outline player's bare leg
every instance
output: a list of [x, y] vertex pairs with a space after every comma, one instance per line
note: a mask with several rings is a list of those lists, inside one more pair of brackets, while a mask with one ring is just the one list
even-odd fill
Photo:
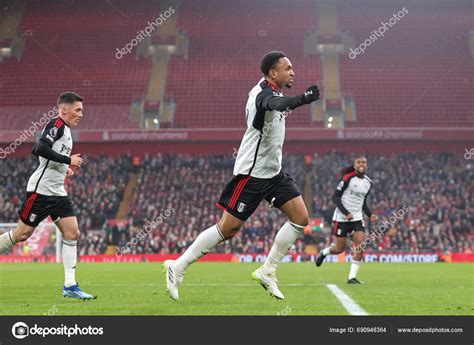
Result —
[[62, 295], [65, 297], [75, 298], [85, 300], [94, 299], [97, 297], [82, 291], [76, 281], [75, 276], [77, 261], [77, 242], [80, 234], [76, 217], [66, 217], [56, 221], [55, 223], [63, 235], [62, 248], [62, 256], [65, 275], [65, 280]]
[[9, 231], [5, 233], [0, 236], [0, 254], [7, 252], [14, 244], [25, 241], [34, 233], [35, 227], [32, 227], [26, 224], [20, 219], [19, 219], [18, 223], [15, 229]]
[[301, 227], [306, 227], [309, 223], [309, 217], [307, 209], [303, 199], [300, 195], [288, 201], [279, 208], [288, 218], [292, 223], [297, 224]]
[[233, 238], [238, 232], [241, 228], [245, 222], [239, 219], [226, 211], [224, 211], [221, 219], [218, 223], [218, 225], [221, 231], [223, 236], [227, 239]]
[[321, 266], [326, 256], [332, 254], [338, 254], [342, 253], [345, 249], [346, 248], [347, 238], [345, 237], [336, 237], [336, 239], [335, 243], [328, 247], [322, 250], [316, 258], [315, 261], [317, 267]]
[[365, 231], [353, 231], [352, 237], [353, 243], [356, 249], [355, 254], [352, 258], [352, 261], [350, 271], [348, 278], [348, 283], [353, 284], [360, 284], [363, 283], [356, 278], [359, 268], [363, 258], [363, 250], [360, 245], [365, 241], [366, 237]]
[[283, 258], [294, 243], [303, 233], [304, 229], [308, 224], [309, 219], [307, 210], [301, 195], [288, 201], [279, 208], [286, 214], [289, 220], [284, 224], [277, 234], [273, 245], [263, 266], [256, 270], [253, 274], [253, 278], [259, 282], [271, 295], [279, 299], [284, 299], [283, 295], [278, 288], [277, 284], [276, 271], [278, 266]]
[[188, 267], [215, 247], [219, 243], [231, 238], [238, 232], [244, 223], [245, 222], [237, 218], [226, 211], [224, 211], [222, 218], [218, 223], [200, 233], [191, 246], [176, 260], [166, 260], [163, 265], [166, 276], [167, 291], [172, 299], [177, 300], [179, 297], [178, 289], [183, 280], [183, 276]]

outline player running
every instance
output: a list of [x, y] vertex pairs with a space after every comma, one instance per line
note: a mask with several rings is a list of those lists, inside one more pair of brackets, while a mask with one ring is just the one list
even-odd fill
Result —
[[15, 244], [27, 240], [33, 233], [38, 224], [50, 216], [62, 233], [63, 237], [62, 255], [65, 275], [65, 279], [62, 296], [84, 300], [95, 299], [96, 297], [81, 290], [75, 279], [75, 274], [77, 259], [77, 242], [79, 235], [78, 223], [64, 186], [65, 177], [71, 177], [75, 174], [72, 168], [80, 168], [83, 161], [79, 154], [71, 155], [73, 143], [70, 128], [77, 126], [83, 116], [83, 98], [72, 92], [65, 92], [59, 96], [58, 101], [59, 116], [50, 120], [43, 130], [40, 138], [35, 145], [32, 152], [39, 157], [39, 166], [29, 179], [27, 187], [26, 198], [19, 212], [19, 220], [16, 228], [0, 236], [0, 254], [6, 252]]
[[295, 74], [291, 63], [284, 53], [277, 51], [266, 53], [261, 63], [261, 70], [264, 76], [250, 91], [246, 107], [247, 129], [240, 145], [233, 172], [234, 177], [224, 188], [217, 205], [224, 210], [223, 216], [219, 222], [200, 233], [191, 246], [176, 260], [168, 260], [164, 262], [167, 290], [172, 299], [178, 300], [178, 289], [183, 280], [183, 276], [189, 266], [211, 250], [219, 243], [235, 236], [245, 222], [249, 218], [264, 199], [272, 206], [278, 208], [287, 215], [288, 220], [277, 233], [274, 243], [264, 264], [251, 275], [261, 286], [278, 299], [285, 299], [277, 285], [276, 271], [279, 264], [297, 238], [301, 236], [308, 222], [308, 213], [301, 195], [292, 178], [282, 171], [281, 164], [285, 130], [285, 118], [290, 110], [315, 101], [319, 99], [319, 90], [317, 86], [310, 86], [303, 94], [293, 97], [285, 97], [282, 92], [282, 88], [291, 88]]
[[336, 243], [322, 250], [315, 260], [316, 266], [320, 267], [326, 256], [330, 254], [339, 254], [345, 250], [347, 238], [348, 234], [352, 236], [353, 245], [355, 246], [355, 254], [352, 258], [352, 262], [347, 283], [352, 284], [363, 284], [356, 278], [363, 256], [363, 251], [359, 244], [364, 243], [366, 236], [362, 211], [370, 218], [372, 222], [376, 221], [378, 217], [372, 213], [367, 203], [367, 197], [372, 187], [372, 180], [366, 175], [367, 165], [367, 159], [362, 156], [355, 158], [354, 165], [343, 170], [343, 177], [339, 182], [334, 194], [333, 199], [336, 206], [333, 217], [333, 226]]

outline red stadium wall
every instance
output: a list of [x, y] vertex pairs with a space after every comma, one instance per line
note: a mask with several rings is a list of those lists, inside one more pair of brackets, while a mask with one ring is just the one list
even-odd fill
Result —
[[[347, 53], [339, 55], [339, 72], [342, 95], [353, 97], [356, 104], [357, 122], [347, 122], [346, 127], [411, 127], [428, 126], [440, 128], [474, 126], [473, 67], [468, 41], [469, 33], [473, 27], [472, 4], [469, 0], [455, 1], [380, 1], [337, 1], [337, 20], [340, 31], [348, 33], [356, 46], [367, 38], [367, 34], [373, 30], [395, 10], [407, 6], [410, 12], [390, 33], [370, 46], [368, 53], [352, 61]], [[5, 59], [0, 65], [0, 115], [3, 129], [20, 130], [42, 112], [50, 110], [58, 94], [65, 90], [74, 90], [85, 97], [85, 116], [80, 126], [87, 129], [138, 128], [138, 123], [130, 121], [131, 103], [142, 100], [147, 91], [152, 65], [151, 59], [128, 53], [119, 60], [115, 58], [116, 47], [121, 47], [152, 18], [151, 11], [159, 5], [143, 0], [114, 2], [113, 11], [110, 2], [83, 0], [72, 15], [65, 1], [43, 0], [28, 2], [17, 29], [25, 38], [25, 49], [20, 59]], [[258, 63], [265, 52], [279, 48], [288, 53], [296, 69], [295, 87], [288, 94], [293, 95], [316, 81], [321, 81], [323, 73], [320, 55], [305, 55], [304, 36], [318, 27], [318, 2], [310, 0], [288, 1], [279, 0], [245, 1], [194, 0], [182, 2], [177, 17], [178, 27], [190, 37], [187, 57], [174, 56], [169, 60], [164, 98], [176, 101], [175, 126], [184, 128], [239, 127], [244, 123], [244, 107], [249, 89], [260, 77]], [[309, 108], [303, 107], [292, 112], [290, 126], [322, 128], [322, 122], [311, 122]], [[127, 21], [116, 15], [116, 10], [128, 14]], [[229, 66], [239, 72], [229, 74]], [[284, 16], [284, 31], [280, 22]], [[227, 97], [221, 97], [223, 89]]]
[[[373, 154], [395, 154], [411, 152], [423, 152], [427, 153], [446, 152], [459, 152], [459, 154], [464, 154], [466, 148], [470, 149], [469, 142], [411, 141], [383, 142], [379, 141], [363, 140], [365, 141], [337, 141], [321, 142], [317, 141], [287, 142], [283, 148], [287, 152], [306, 154], [321, 153], [329, 152], [334, 150], [342, 152], [355, 153], [361, 152]], [[132, 143], [126, 142], [104, 143], [78, 143], [74, 145], [74, 152], [92, 156], [101, 154], [113, 156], [113, 157], [124, 154], [130, 154], [136, 156], [140, 156], [147, 154], [168, 153], [197, 155], [208, 154], [233, 154], [238, 149], [239, 141], [233, 142], [142, 142]], [[16, 149], [15, 153], [8, 157], [23, 157], [31, 154], [32, 143], [25, 143]]]
[[[463, 155], [466, 149], [471, 149], [474, 129], [470, 128], [454, 128], [446, 129], [424, 128], [381, 128], [342, 129], [338, 130], [307, 128], [287, 128], [284, 148], [286, 152], [306, 154], [323, 153], [332, 151], [366, 153], [377, 154], [417, 152], [458, 152]], [[73, 131], [74, 152], [90, 155], [97, 155], [102, 154], [114, 156], [122, 154], [131, 154], [137, 156], [141, 156], [145, 154], [170, 153], [185, 154], [236, 154], [245, 128], [222, 128], [220, 129], [175, 129], [153, 130], [96, 130], [92, 131], [84, 130]], [[39, 131], [32, 128], [31, 131], [0, 131], [0, 160], [10, 156], [25, 156], [30, 154], [32, 145]]]

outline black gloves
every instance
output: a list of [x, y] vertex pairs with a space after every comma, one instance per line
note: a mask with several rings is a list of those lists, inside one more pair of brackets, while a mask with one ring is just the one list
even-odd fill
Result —
[[301, 102], [304, 104], [309, 104], [313, 102], [318, 100], [320, 95], [318, 86], [314, 85], [313, 85], [309, 87], [308, 87], [306, 91], [300, 97]]

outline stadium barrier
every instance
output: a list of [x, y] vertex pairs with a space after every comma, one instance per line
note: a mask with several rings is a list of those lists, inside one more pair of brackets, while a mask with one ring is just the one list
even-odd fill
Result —
[[[421, 263], [450, 262], [474, 262], [474, 253], [454, 253], [450, 254], [434, 253], [383, 253], [364, 254], [364, 258], [365, 262], [399, 263]], [[161, 262], [165, 260], [178, 258], [180, 254], [124, 254], [120, 256], [114, 255], [84, 255], [80, 257], [80, 262]], [[205, 262], [221, 262], [250, 263], [254, 262], [261, 263], [266, 260], [266, 254], [258, 254], [254, 253], [242, 254], [227, 254], [209, 253], [198, 261]], [[21, 263], [38, 262], [43, 263], [52, 262], [56, 262], [56, 256], [30, 256], [0, 255], [0, 263]], [[296, 254], [291, 254], [284, 257], [283, 262], [302, 262], [315, 259], [311, 256]], [[341, 263], [350, 262], [352, 256], [345, 254], [338, 255], [330, 255], [326, 258], [326, 262], [333, 263]]]
[[445, 262], [474, 262], [474, 253], [449, 253], [451, 254], [446, 254], [441, 256], [441, 260]]

